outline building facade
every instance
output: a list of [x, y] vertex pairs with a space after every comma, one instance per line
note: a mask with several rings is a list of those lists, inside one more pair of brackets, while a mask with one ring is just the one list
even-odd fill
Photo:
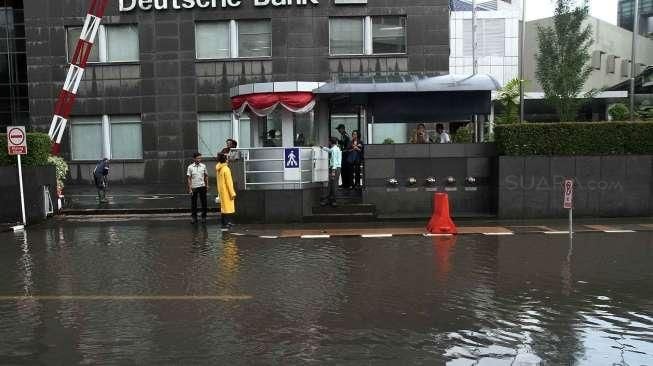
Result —
[[[653, 0], [639, 0], [639, 34], [653, 39]], [[635, 0], [620, 0], [618, 6], [618, 25], [623, 28], [632, 31], [634, 26], [634, 8]]]
[[[447, 74], [449, 54], [449, 0], [398, 0], [391, 2], [339, 0], [190, 0], [117, 0], [110, 2], [86, 70], [63, 142], [63, 154], [72, 164], [72, 179], [80, 182], [87, 180], [89, 169], [97, 159], [105, 156], [112, 159], [114, 179], [126, 182], [183, 183], [186, 163], [195, 150], [213, 157], [227, 138], [239, 135], [241, 146], [247, 147], [260, 139], [291, 141], [296, 145], [323, 144], [330, 131], [318, 135], [312, 119], [294, 118], [296, 128], [292, 138], [277, 135], [259, 136], [262, 132], [281, 131], [282, 117], [271, 115], [259, 129], [247, 117], [237, 118], [232, 112], [230, 90], [238, 85], [295, 82], [319, 83], [361, 77], [387, 77], [411, 74]], [[88, 0], [69, 0], [61, 2], [35, 0], [25, 3], [25, 16], [31, 121], [34, 126], [45, 129], [49, 126], [57, 96], [66, 74], [68, 61], [80, 32], [88, 4]], [[329, 117], [331, 123], [359, 127], [360, 118], [346, 109], [314, 111]], [[301, 129], [303, 140], [297, 138]]]
[[29, 125], [29, 107], [27, 73], [25, 31], [23, 4], [22, 0], [0, 0], [0, 119], [0, 126], [15, 125]]
[[[507, 0], [478, 0], [477, 5], [477, 32], [476, 36], [478, 73], [491, 75], [502, 85], [519, 76], [519, 41], [520, 25], [522, 14], [520, 2]], [[451, 55], [449, 61], [449, 71], [453, 74], [469, 75], [473, 72], [472, 9], [472, 0], [452, 0], [451, 5], [450, 33]]]
[[[585, 24], [591, 27], [593, 36], [593, 42], [591, 48], [592, 56], [591, 61], [592, 71], [582, 91], [603, 90], [631, 78], [632, 46], [632, 32], [590, 16]], [[539, 20], [527, 22], [526, 29], [526, 44], [524, 64], [525, 68], [525, 77], [528, 81], [526, 88], [528, 92], [543, 92], [536, 76], [536, 56], [539, 51], [537, 31], [538, 26], [553, 26], [553, 18], [547, 18]], [[640, 36], [638, 40], [637, 60], [636, 71], [639, 75], [647, 66], [653, 65], [653, 40]]]

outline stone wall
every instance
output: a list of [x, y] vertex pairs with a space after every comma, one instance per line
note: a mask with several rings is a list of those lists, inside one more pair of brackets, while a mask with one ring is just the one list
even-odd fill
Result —
[[575, 182], [574, 216], [600, 217], [649, 216], [652, 212], [653, 204], [652, 200], [653, 156], [566, 156], [500, 157], [498, 167], [499, 182], [498, 187], [498, 217], [502, 219], [557, 218], [566, 218], [567, 210], [563, 209], [563, 183], [566, 178], [573, 178]]
[[[52, 202], [56, 205], [56, 174], [54, 166], [44, 166], [42, 167], [23, 167], [23, 176], [26, 216], [29, 224], [40, 221], [44, 219], [44, 200], [43, 187], [48, 186], [51, 193]], [[0, 221], [5, 222], [17, 222], [21, 221], [20, 195], [18, 172], [17, 167], [10, 166], [6, 167], [0, 167], [0, 190], [2, 193], [0, 196]]]

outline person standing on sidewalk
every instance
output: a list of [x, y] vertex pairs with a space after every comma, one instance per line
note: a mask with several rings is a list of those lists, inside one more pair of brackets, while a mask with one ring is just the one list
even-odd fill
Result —
[[99, 203], [108, 203], [108, 200], [106, 198], [106, 190], [108, 185], [109, 163], [108, 158], [104, 158], [96, 164], [93, 174], [94, 183], [97, 189], [98, 193], [98, 199]]
[[221, 197], [220, 201], [221, 219], [222, 229], [226, 230], [234, 226], [233, 217], [235, 214], [235, 203], [236, 193], [234, 187], [231, 171], [228, 165], [228, 160], [227, 155], [222, 153], [218, 155], [218, 163], [216, 166], [217, 192], [219, 197]]
[[329, 170], [328, 193], [326, 197], [322, 199], [321, 205], [324, 206], [331, 203], [331, 206], [337, 206], [336, 199], [336, 193], [340, 176], [342, 160], [342, 153], [338, 145], [338, 139], [335, 137], [331, 137], [329, 141], [329, 148], [322, 147], [322, 149], [329, 152]]
[[207, 198], [208, 176], [206, 166], [201, 161], [201, 154], [196, 152], [193, 156], [194, 162], [188, 166], [187, 173], [187, 179], [188, 191], [191, 195], [191, 208], [192, 224], [197, 223], [197, 199], [199, 196], [202, 206], [202, 222], [205, 223], [207, 214]]
[[351, 175], [351, 169], [348, 158], [348, 154], [347, 150], [351, 143], [351, 139], [347, 132], [344, 124], [339, 124], [336, 129], [340, 134], [341, 138], [338, 141], [338, 145], [340, 149], [342, 158], [341, 164], [342, 180], [342, 188], [349, 188], [352, 184], [353, 177]]

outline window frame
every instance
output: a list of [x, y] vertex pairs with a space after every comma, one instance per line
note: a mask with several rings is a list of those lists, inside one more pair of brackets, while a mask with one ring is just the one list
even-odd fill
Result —
[[[328, 17], [328, 23], [329, 29], [328, 33], [329, 41], [329, 57], [335, 57], [360, 56], [381, 56], [404, 55], [408, 55], [408, 18], [406, 14], [396, 15], [388, 14], [390, 15], [380, 15], [356, 16], [346, 16]], [[332, 40], [331, 35], [331, 19], [339, 19], [337, 18], [362, 19], [363, 25], [363, 53], [358, 54], [341, 54], [333, 53], [331, 45]], [[381, 52], [375, 53], [373, 47], [374, 40], [373, 27], [373, 18], [377, 17], [395, 17], [404, 20], [404, 37], [403, 37], [405, 48], [404, 52], [393, 53]]]
[[[72, 162], [78, 162], [95, 161], [105, 157], [113, 161], [112, 134], [111, 128], [112, 124], [110, 115], [95, 116], [83, 116], [71, 117], [70, 122], [71, 125], [69, 137], [69, 144], [71, 159]], [[72, 131], [75, 125], [92, 125], [100, 125], [101, 139], [102, 146], [100, 150], [102, 156], [95, 159], [78, 159], [73, 155], [75, 142], [72, 135]], [[140, 156], [131, 158], [121, 158], [115, 159], [116, 161], [135, 162], [143, 161], [144, 154], [143, 147], [143, 132], [142, 115], [137, 115], [127, 114], [125, 115], [115, 115], [112, 117], [133, 118], [135, 120], [131, 121], [113, 122], [117, 124], [139, 124], [141, 132]], [[98, 122], [93, 122], [89, 120], [94, 118], [98, 118]], [[81, 119], [81, 122], [76, 122], [75, 119]]]
[[[213, 20], [201, 20], [195, 21], [194, 33], [195, 45], [195, 60], [201, 61], [222, 60], [245, 60], [268, 59], [272, 58], [274, 40], [272, 28], [272, 18], [264, 18], [262, 19], [249, 19]], [[197, 40], [197, 25], [203, 23], [228, 23], [228, 33], [227, 37], [229, 42], [229, 55], [223, 58], [207, 57], [199, 57], [198, 50], [199, 50]], [[270, 29], [270, 37], [269, 54], [264, 56], [247, 56], [241, 57], [239, 53], [240, 44], [239, 39], [239, 31], [238, 22], [255, 22], [268, 22]]]
[[[141, 61], [140, 56], [140, 32], [137, 23], [116, 23], [114, 24], [100, 24], [95, 40], [92, 47], [98, 50], [98, 61], [87, 61], [87, 64], [115, 64], [138, 63]], [[108, 46], [107, 27], [122, 27], [135, 27], [137, 34], [137, 39], [138, 57], [136, 60], [116, 61], [108, 61]], [[71, 41], [74, 42], [75, 48], [79, 38], [71, 40], [69, 36], [69, 29], [82, 29], [84, 25], [67, 25], [65, 28], [65, 37], [67, 62], [71, 62], [73, 55], [70, 53], [71, 49]], [[74, 54], [74, 49], [72, 49], [72, 50]]]

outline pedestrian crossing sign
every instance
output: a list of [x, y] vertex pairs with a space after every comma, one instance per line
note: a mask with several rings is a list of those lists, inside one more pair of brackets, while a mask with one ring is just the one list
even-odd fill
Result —
[[299, 163], [300, 157], [299, 149], [297, 148], [287, 148], [286, 147], [284, 157], [285, 155], [285, 168], [288, 169], [299, 169], [300, 165]]

